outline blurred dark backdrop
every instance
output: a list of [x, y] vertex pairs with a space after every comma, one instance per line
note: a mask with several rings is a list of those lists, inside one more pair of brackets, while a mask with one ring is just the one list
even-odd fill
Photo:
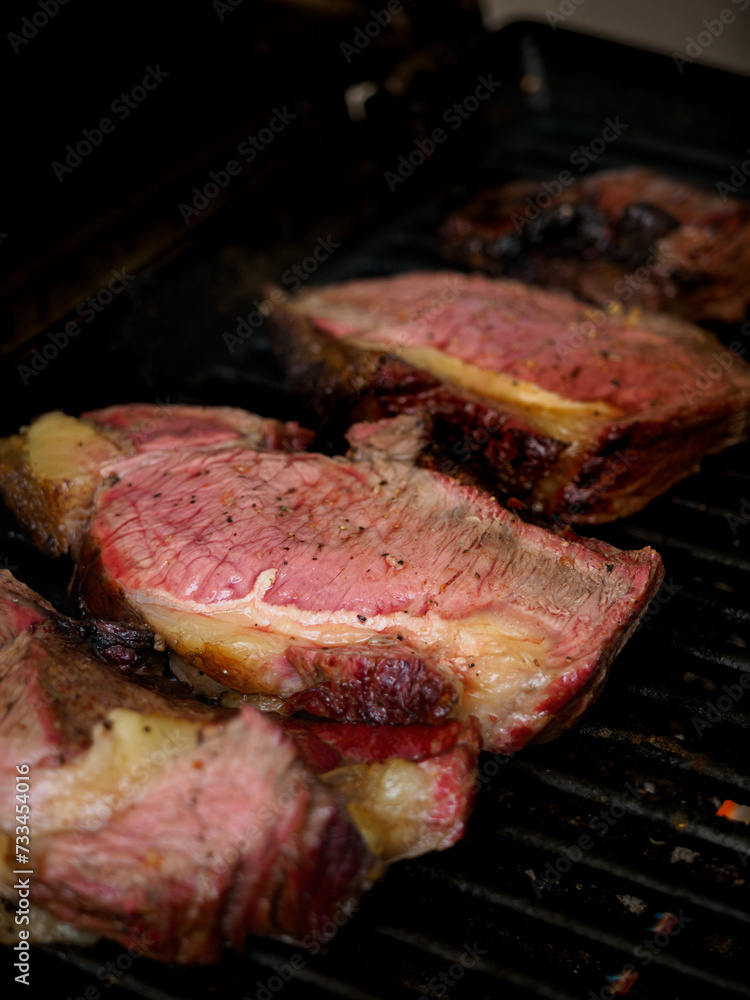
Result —
[[[0, 297], [6, 304], [0, 315], [0, 341], [11, 346], [66, 313], [66, 299], [52, 273], [65, 273], [71, 303], [80, 302], [87, 286], [99, 287], [109, 268], [96, 275], [97, 237], [120, 227], [119, 260], [125, 252], [134, 268], [192, 236], [229, 197], [257, 197], [265, 174], [287, 167], [290, 156], [309, 159], [310, 199], [327, 193], [314, 182], [316, 173], [329, 177], [367, 152], [353, 147], [344, 92], [349, 83], [382, 78], [405, 54], [417, 48], [447, 49], [482, 31], [474, 0], [391, 0], [391, 6], [346, 0], [202, 0], [191, 5], [137, 1], [115, 6], [74, 0], [12, 0], [2, 8], [3, 135], [2, 196], [0, 203]], [[196, 195], [231, 158], [239, 160], [237, 180], [198, 215], [178, 210]], [[293, 126], [277, 133], [262, 157], [236, 157], [238, 143], [294, 114]], [[6, 299], [36, 283], [36, 302], [22, 308]], [[371, 20], [370, 8], [375, 6], [386, 24], [371, 26], [372, 38], [361, 33]]]

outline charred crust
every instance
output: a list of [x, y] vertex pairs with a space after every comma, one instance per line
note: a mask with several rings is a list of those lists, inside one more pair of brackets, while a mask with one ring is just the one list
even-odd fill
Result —
[[291, 713], [302, 710], [318, 716], [342, 721], [399, 724], [421, 723], [436, 724], [450, 717], [460, 698], [460, 692], [452, 680], [405, 646], [399, 646], [397, 652], [364, 651], [356, 647], [318, 649], [290, 646], [284, 654], [299, 673], [307, 688], [287, 700], [284, 711]]
[[74, 581], [77, 592], [76, 596], [83, 613], [90, 617], [106, 619], [112, 622], [126, 623], [139, 631], [146, 632], [150, 631], [144, 621], [129, 605], [121, 588], [111, 580], [102, 562], [100, 548], [97, 542], [87, 535], [84, 540], [78, 561], [77, 572]]
[[92, 620], [82, 623], [83, 637], [88, 646], [99, 658], [112, 665], [123, 668], [140, 666], [147, 657], [154, 655], [154, 634], [149, 628], [138, 628], [108, 621]]

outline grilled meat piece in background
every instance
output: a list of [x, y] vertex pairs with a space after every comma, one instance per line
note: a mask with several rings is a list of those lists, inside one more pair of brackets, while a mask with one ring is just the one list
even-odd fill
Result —
[[664, 311], [695, 321], [718, 319], [731, 322], [743, 320], [750, 300], [750, 207], [747, 202], [686, 184], [649, 169], [635, 167], [597, 173], [575, 180], [569, 170], [550, 182], [519, 180], [482, 192], [447, 218], [438, 235], [444, 257], [497, 276], [508, 276], [549, 288], [567, 290], [590, 302], [605, 305], [613, 301], [655, 312]]

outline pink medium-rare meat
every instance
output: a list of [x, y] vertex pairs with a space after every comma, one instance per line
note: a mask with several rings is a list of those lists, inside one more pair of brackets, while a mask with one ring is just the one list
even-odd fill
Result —
[[[283, 698], [289, 711], [304, 708], [338, 718], [434, 724], [448, 718], [477, 717], [486, 749], [511, 753], [534, 739], [551, 737], [577, 718], [594, 700], [608, 668], [659, 585], [662, 561], [649, 549], [625, 553], [597, 541], [565, 539], [522, 521], [485, 493], [413, 464], [422, 437], [418, 420], [405, 418], [351, 431], [355, 450], [350, 458], [259, 450], [238, 443], [135, 454], [106, 463], [76, 548], [82, 595], [91, 614], [145, 622], [184, 660], [231, 688]], [[26, 468], [37, 471], [33, 435], [19, 442]]]
[[[665, 338], [661, 331], [635, 322], [614, 321], [593, 332], [594, 347], [577, 339], [561, 352], [560, 334], [586, 325], [587, 309], [570, 297], [532, 291], [519, 282], [495, 282], [479, 277], [455, 278], [462, 292], [428, 323], [415, 321], [451, 278], [443, 272], [432, 274], [406, 274], [386, 279], [366, 279], [312, 292], [304, 300], [304, 309], [317, 326], [339, 340], [362, 338], [395, 350], [431, 348], [488, 373], [498, 373], [531, 384], [572, 402], [605, 404], [625, 414], [649, 408], [668, 418], [685, 403], [679, 397], [696, 362], [695, 349], [707, 339], [697, 327], [677, 327], [683, 335], [670, 342], [669, 362], [664, 364]], [[722, 387], [712, 387], [712, 395], [719, 395]], [[657, 355], [662, 363], [655, 365]]]
[[[133, 935], [146, 942], [145, 954], [165, 961], [204, 962], [216, 960], [225, 942], [241, 949], [248, 934], [267, 934], [306, 941], [335, 914], [349, 911], [385, 861], [452, 846], [464, 831], [474, 797], [479, 734], [474, 720], [406, 728], [277, 720], [246, 705], [237, 711], [213, 707], [194, 700], [184, 684], [163, 679], [161, 665], [143, 658], [123, 671], [93, 654], [84, 636], [89, 625], [66, 618], [3, 570], [0, 581], [0, 876], [9, 866], [15, 815], [17, 762], [31, 765], [33, 794], [35, 940], [70, 938], [71, 928], [127, 942]], [[15, 901], [10, 873], [0, 889], [10, 906]]]
[[244, 442], [258, 448], [303, 449], [314, 435], [294, 422], [283, 423], [230, 407], [211, 408], [177, 405], [131, 404], [111, 407], [86, 414], [86, 421], [71, 425], [65, 415], [58, 412], [47, 414], [28, 431], [35, 441], [38, 457], [48, 474], [42, 477], [31, 473], [24, 459], [24, 444], [19, 437], [6, 438], [0, 447], [0, 466], [4, 469], [2, 493], [6, 504], [13, 510], [22, 510], [27, 529], [37, 545], [51, 556], [67, 551], [81, 533], [93, 494], [99, 483], [99, 470], [106, 462], [122, 455], [179, 447], [185, 442], [197, 447], [232, 442]]
[[670, 312], [692, 320], [716, 318], [731, 322], [743, 320], [750, 300], [750, 207], [747, 202], [692, 186], [641, 167], [595, 173], [565, 185], [528, 180], [515, 181], [483, 192], [448, 217], [439, 234], [445, 258], [467, 264], [493, 275], [504, 275], [552, 288], [568, 290], [589, 301], [602, 304], [614, 301], [650, 310]]
[[630, 514], [696, 468], [702, 457], [745, 438], [750, 427], [750, 367], [710, 333], [672, 317], [596, 313], [569, 296], [510, 281], [445, 272], [414, 272], [381, 279], [365, 279], [304, 291], [275, 311], [272, 320], [277, 352], [287, 367], [290, 389], [311, 392], [320, 414], [346, 421], [414, 413], [430, 416], [433, 448], [439, 455], [438, 467], [462, 473], [469, 470], [494, 491], [521, 501], [535, 512], [570, 522], [599, 522]]

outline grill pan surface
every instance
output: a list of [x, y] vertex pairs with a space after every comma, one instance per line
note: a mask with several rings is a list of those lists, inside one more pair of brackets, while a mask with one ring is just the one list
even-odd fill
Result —
[[[279, 943], [253, 939], [245, 956], [228, 955], [218, 968], [162, 967], [106, 942], [89, 950], [58, 947], [35, 948], [32, 981], [56, 983], [63, 996], [173, 998], [334, 998], [397, 1000], [424, 997], [544, 997], [556, 1000], [617, 995], [678, 1000], [695, 992], [717, 997], [748, 996], [750, 826], [717, 814], [725, 800], [749, 805], [750, 653], [750, 450], [745, 443], [706, 461], [702, 470], [635, 517], [596, 530], [596, 535], [623, 548], [651, 545], [664, 557], [667, 579], [645, 622], [615, 662], [607, 688], [587, 719], [558, 740], [509, 760], [482, 755], [477, 806], [465, 839], [451, 851], [396, 865], [363, 901], [356, 915], [315, 956]], [[728, 104], [746, 106], [750, 81], [696, 66], [682, 76], [669, 58], [639, 53], [637, 80], [632, 49], [537, 25], [519, 24], [457, 49], [418, 117], [407, 100], [400, 109], [398, 140], [373, 151], [396, 111], [374, 98], [357, 147], [364, 176], [334, 194], [335, 177], [329, 179], [330, 210], [310, 192], [288, 191], [285, 203], [231, 203], [215, 214], [191, 248], [142, 270], [86, 331], [31, 377], [22, 374], [49, 331], [5, 356], [2, 434], [36, 414], [58, 406], [71, 413], [119, 401], [186, 402], [239, 405], [268, 415], [305, 420], [304, 404], [285, 395], [261, 325], [230, 352], [227, 336], [259, 307], [258, 288], [310, 254], [319, 238], [337, 246], [306, 281], [313, 283], [439, 266], [433, 232], [448, 210], [481, 185], [524, 175], [552, 178], [571, 165], [571, 154], [600, 135], [607, 117], [627, 123], [620, 137], [587, 165], [596, 169], [642, 163], [709, 187], [727, 179], [746, 148]], [[384, 174], [441, 120], [448, 104], [473, 92], [472, 80], [492, 71], [503, 84], [424, 166], [390, 190]], [[32, 549], [3, 510], [0, 523], [0, 562], [64, 609], [70, 563], [50, 563]], [[726, 343], [743, 336], [741, 329], [716, 326]], [[324, 436], [322, 445], [335, 450], [341, 442]]]

